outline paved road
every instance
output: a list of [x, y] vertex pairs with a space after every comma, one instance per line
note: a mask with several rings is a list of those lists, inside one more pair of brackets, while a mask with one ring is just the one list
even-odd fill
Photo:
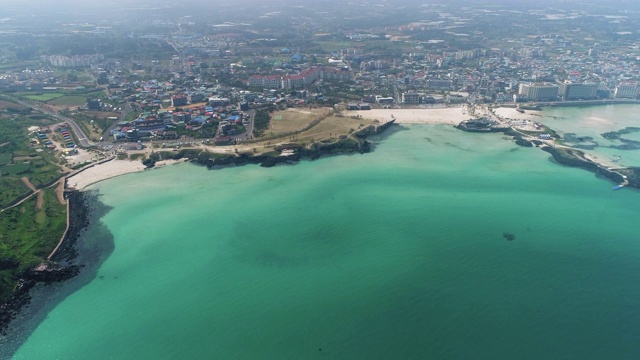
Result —
[[24, 106], [30, 107], [36, 110], [51, 116], [54, 118], [63, 122], [67, 122], [78, 139], [79, 145], [84, 148], [87, 148], [93, 145], [77, 123], [72, 119], [58, 114], [46, 109], [42, 107], [36, 103], [30, 103], [19, 100], [13, 97], [10, 97], [13, 101]]

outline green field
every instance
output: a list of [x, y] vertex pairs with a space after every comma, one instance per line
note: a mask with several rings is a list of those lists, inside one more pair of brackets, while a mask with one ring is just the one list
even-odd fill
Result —
[[21, 164], [11, 164], [0, 167], [0, 172], [3, 176], [8, 175], [13, 175], [15, 176], [20, 175], [25, 172], [29, 170], [30, 166], [28, 163], [23, 163]]
[[10, 63], [0, 64], [0, 68], [1, 70], [15, 68], [23, 68], [36, 65], [39, 63], [36, 61], [21, 61], [19, 62], [14, 62]]
[[10, 153], [0, 153], [0, 166], [3, 166], [11, 163], [11, 158], [12, 158]]
[[16, 280], [19, 274], [27, 268], [35, 266], [48, 256], [59, 240], [66, 226], [66, 206], [60, 204], [53, 190], [46, 189], [44, 195], [44, 203], [42, 209], [36, 210], [36, 195], [32, 197], [17, 207], [7, 210], [0, 215], [0, 257], [5, 264], [0, 271], [0, 300], [9, 295], [16, 285]]
[[[20, 205], [0, 213], [0, 303], [15, 288], [19, 274], [27, 268], [36, 265], [45, 259], [59, 241], [66, 225], [66, 206], [60, 203], [53, 189], [44, 189], [43, 205], [40, 210], [36, 210], [37, 194]], [[20, 116], [13, 118], [7, 118], [0, 121], [0, 179], [0, 208], [4, 209], [9, 204], [30, 193], [26, 185], [21, 181], [21, 177], [26, 177], [38, 188], [62, 176], [61, 169], [56, 165], [59, 161], [56, 154], [46, 151], [38, 152], [29, 146], [29, 136], [27, 128], [34, 125], [39, 126], [52, 125], [52, 121], [44, 119], [35, 119], [25, 116]]]
[[61, 176], [60, 169], [56, 164], [58, 161], [56, 156], [47, 151], [37, 152], [28, 145], [29, 139], [27, 128], [32, 125], [43, 126], [52, 124], [52, 121], [44, 119], [33, 119], [22, 116], [14, 119], [8, 118], [0, 121], [0, 144], [4, 144], [0, 148], [0, 208], [26, 192], [27, 189], [20, 180], [21, 175], [29, 178], [35, 186], [45, 184]]
[[36, 101], [45, 102], [62, 97], [64, 94], [56, 92], [52, 93], [47, 93], [39, 94], [27, 95], [23, 96], [27, 99]]
[[62, 106], [66, 105], [71, 106], [84, 106], [87, 102], [87, 95], [66, 95], [54, 99], [47, 102], [48, 104]]

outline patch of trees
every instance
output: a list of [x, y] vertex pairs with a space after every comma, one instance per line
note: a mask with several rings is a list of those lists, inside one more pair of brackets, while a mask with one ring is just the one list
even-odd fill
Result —
[[263, 109], [261, 110], [257, 110], [254, 119], [254, 135], [259, 137], [263, 135], [265, 131], [269, 128], [270, 120], [270, 116], [269, 111]]
[[30, 114], [33, 109], [30, 107], [20, 107], [22, 108], [8, 106], [6, 109], [9, 113], [13, 113], [25, 115]]

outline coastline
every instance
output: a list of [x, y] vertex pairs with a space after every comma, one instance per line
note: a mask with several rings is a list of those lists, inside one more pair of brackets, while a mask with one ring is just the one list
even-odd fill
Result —
[[[69, 280], [85, 272], [80, 269], [86, 267], [96, 270], [100, 262], [104, 260], [104, 254], [109, 252], [108, 246], [97, 254], [81, 255], [77, 247], [79, 238], [88, 243], [96, 242], [85, 233], [91, 221], [97, 220], [109, 210], [100, 205], [96, 198], [88, 195], [87, 187], [104, 180], [131, 173], [140, 172], [150, 168], [176, 164], [190, 160], [211, 169], [218, 166], [239, 165], [250, 163], [259, 164], [264, 167], [270, 167], [282, 163], [290, 164], [299, 161], [303, 156], [313, 160], [325, 155], [360, 153], [371, 152], [371, 147], [366, 138], [371, 135], [379, 134], [394, 124], [393, 120], [380, 125], [364, 128], [352, 134], [352, 138], [340, 139], [334, 142], [317, 144], [311, 149], [295, 147], [295, 154], [281, 154], [285, 150], [291, 150], [292, 146], [285, 145], [278, 147], [279, 154], [251, 156], [244, 154], [226, 154], [208, 153], [208, 157], [200, 156], [201, 151], [180, 151], [171, 158], [158, 160], [152, 167], [146, 167], [140, 161], [118, 160], [114, 158], [90, 165], [65, 178], [65, 196], [69, 204], [68, 230], [56, 249], [50, 256], [50, 261], [44, 262], [36, 268], [27, 270], [22, 276], [19, 287], [0, 306], [0, 345], [6, 345], [7, 341], [11, 342], [11, 347], [15, 347], [19, 336], [12, 331], [11, 323], [32, 300], [32, 290], [41, 286]], [[48, 308], [47, 299], [41, 299], [42, 303], [37, 308]], [[105, 244], [96, 244], [84, 248], [105, 247]]]
[[[381, 119], [394, 119], [376, 127], [371, 126], [358, 131], [347, 138], [331, 142], [320, 142], [308, 149], [294, 144], [285, 144], [277, 147], [278, 153], [257, 155], [249, 154], [223, 154], [206, 152], [204, 156], [201, 150], [185, 149], [177, 153], [163, 152], [175, 157], [158, 160], [154, 166], [159, 167], [187, 161], [191, 161], [211, 169], [229, 165], [258, 164], [264, 167], [294, 163], [303, 158], [316, 159], [323, 155], [366, 153], [372, 151], [371, 145], [366, 139], [370, 136], [379, 134], [395, 124], [440, 124], [455, 125], [474, 116], [467, 114], [466, 106], [440, 109], [381, 109], [349, 112], [345, 115]], [[66, 193], [70, 206], [69, 232], [62, 242], [59, 250], [52, 254], [51, 263], [39, 270], [31, 270], [25, 276], [29, 286], [21, 286], [11, 298], [4, 303], [0, 315], [0, 334], [7, 328], [9, 323], [31, 299], [29, 292], [36, 284], [47, 284], [67, 280], [75, 276], [81, 271], [75, 259], [78, 255], [76, 243], [82, 233], [87, 227], [93, 210], [84, 197], [87, 187], [98, 182], [126, 174], [144, 171], [148, 169], [139, 161], [110, 159], [87, 167], [68, 177]], [[543, 150], [549, 152], [556, 162], [563, 165], [579, 167], [604, 176], [615, 182], [622, 182], [621, 174], [629, 178], [628, 187], [640, 188], [640, 168], [617, 169], [613, 172], [580, 150], [563, 151], [557, 147], [542, 145], [538, 140], [524, 139], [519, 133], [509, 129], [505, 134], [513, 137], [518, 145], [539, 147]], [[542, 111], [528, 109], [524, 114], [517, 112], [514, 108], [502, 107], [494, 109], [496, 114], [505, 118], [536, 120]], [[478, 116], [488, 113], [488, 109], [481, 107]], [[284, 151], [294, 151], [290, 154], [284, 155]]]
[[[90, 167], [84, 170], [67, 177], [67, 189], [82, 190], [91, 185], [108, 179], [127, 174], [143, 171], [147, 168], [143, 165], [141, 161], [131, 160], [123, 160], [113, 159]], [[181, 161], [175, 160], [163, 160], [156, 163], [156, 167], [174, 164]]]
[[[46, 268], [41, 267], [25, 271], [23, 284], [5, 304], [0, 313], [0, 358], [10, 358], [35, 329], [59, 303], [97, 277], [97, 271], [114, 249], [113, 237], [107, 228], [98, 221], [112, 209], [100, 202], [99, 195], [95, 190], [85, 190], [81, 191], [70, 191], [66, 193], [70, 206], [70, 228], [62, 244], [50, 262], [46, 263]], [[89, 225], [93, 225], [88, 233]]]
[[14, 318], [21, 312], [22, 308], [30, 304], [32, 297], [31, 290], [40, 284], [47, 285], [71, 279], [80, 273], [81, 267], [73, 261], [78, 254], [75, 248], [76, 242], [83, 231], [89, 224], [90, 209], [82, 192], [76, 191], [67, 193], [69, 227], [64, 237], [49, 261], [44, 262], [35, 268], [25, 270], [20, 276], [18, 287], [11, 296], [4, 301], [0, 308], [0, 338], [6, 336], [6, 331]]

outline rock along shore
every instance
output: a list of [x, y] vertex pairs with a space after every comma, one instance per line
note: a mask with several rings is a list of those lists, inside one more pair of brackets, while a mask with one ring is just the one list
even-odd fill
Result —
[[35, 268], [28, 269], [21, 273], [18, 285], [13, 294], [6, 299], [0, 306], [0, 335], [4, 335], [9, 324], [16, 316], [23, 307], [29, 304], [31, 299], [30, 290], [38, 284], [49, 284], [67, 280], [77, 275], [80, 271], [80, 266], [73, 264], [72, 260], [76, 257], [77, 253], [74, 247], [76, 241], [80, 233], [88, 224], [88, 207], [86, 206], [83, 193], [76, 191], [66, 193], [69, 204], [69, 229], [61, 245], [50, 261], [44, 262]]
[[588, 158], [585, 153], [579, 150], [571, 148], [549, 145], [539, 140], [533, 140], [525, 137], [521, 134], [510, 127], [505, 128], [501, 127], [483, 129], [479, 130], [472, 128], [468, 128], [462, 124], [455, 127], [463, 131], [472, 132], [501, 132], [508, 136], [513, 137], [516, 144], [526, 147], [539, 147], [550, 154], [557, 163], [564, 165], [574, 167], [578, 167], [603, 176], [618, 184], [640, 189], [640, 167], [630, 167], [617, 169], [613, 170]]

